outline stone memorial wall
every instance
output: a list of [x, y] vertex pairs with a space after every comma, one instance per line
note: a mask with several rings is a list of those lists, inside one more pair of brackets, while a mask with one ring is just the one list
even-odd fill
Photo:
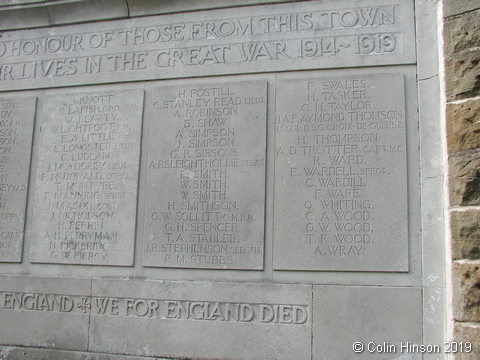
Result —
[[[439, 100], [430, 94], [439, 88], [437, 82], [428, 83], [436, 56], [425, 44], [436, 30], [420, 31], [436, 18], [437, 5], [423, 0], [267, 1], [104, 1], [78, 0], [70, 1], [13, 1], [0, 7], [0, 17], [18, 17], [0, 38], [0, 359], [267, 359], [340, 359], [420, 356], [407, 344], [443, 344], [443, 252], [435, 242], [442, 227], [441, 204], [434, 194], [441, 189], [438, 139], [435, 133]], [[33, 26], [21, 21], [25, 13], [35, 14]], [[43, 11], [50, 15], [51, 23], [42, 23]], [[361, 341], [362, 351], [351, 346]]]

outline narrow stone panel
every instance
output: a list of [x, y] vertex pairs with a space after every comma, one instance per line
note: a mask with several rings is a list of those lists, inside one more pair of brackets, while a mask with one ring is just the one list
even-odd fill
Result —
[[275, 120], [276, 132], [275, 159], [274, 268], [281, 270], [368, 271], [408, 271], [408, 235], [406, 145], [406, 123], [403, 75], [362, 75], [331, 78], [316, 78], [308, 80], [282, 80], [278, 82]]
[[89, 302], [91, 282], [89, 279], [40, 277], [36, 276], [5, 276], [0, 276], [0, 325], [0, 338], [2, 344], [26, 346], [35, 346], [76, 350], [87, 350], [88, 342], [89, 311], [84, 305]]
[[312, 360], [338, 359], [422, 359], [422, 354], [413, 347], [422, 344], [422, 290], [418, 288], [409, 288], [322, 286], [314, 286], [313, 295], [313, 335]]
[[132, 265], [135, 233], [136, 206], [143, 102], [143, 89], [117, 92], [93, 92], [54, 95], [46, 97], [41, 127], [41, 136], [35, 192], [31, 254], [31, 262], [104, 265]]
[[264, 231], [265, 175], [266, 129], [266, 81], [250, 82], [238, 82], [155, 88], [147, 102], [146, 110], [148, 153], [143, 259], [144, 266], [226, 269], [263, 269]]
[[[215, 283], [127, 280], [94, 279], [92, 289], [92, 298], [90, 336], [90, 351], [106, 352], [146, 356], [159, 356], [179, 358], [253, 360], [260, 359], [311, 360], [310, 348], [311, 338], [311, 286], [233, 283]], [[129, 336], [117, 336], [126, 332]]]
[[4, 90], [52, 87], [71, 85], [232, 74], [294, 70], [416, 63], [413, 1], [371, 0], [367, 2], [324, 0], [218, 10], [203, 12], [188, 12], [123, 20], [58, 27], [53, 34], [46, 29], [4, 32], [0, 44], [0, 82]]
[[21, 262], [27, 197], [33, 129], [36, 104], [36, 97], [28, 98], [0, 98], [0, 262]]

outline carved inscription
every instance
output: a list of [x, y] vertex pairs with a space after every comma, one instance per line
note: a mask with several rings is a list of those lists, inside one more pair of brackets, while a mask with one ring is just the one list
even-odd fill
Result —
[[32, 261], [39, 262], [81, 264], [131, 265], [133, 261], [133, 252], [140, 145], [141, 119], [143, 104], [143, 90], [134, 90], [119, 92], [96, 92], [55, 95], [46, 98], [41, 128], [41, 141], [35, 193], [33, 228]]
[[146, 266], [233, 269], [263, 269], [266, 125], [266, 82], [236, 82], [219, 84], [204, 84], [193, 86], [156, 88], [147, 106], [148, 135], [147, 191], [144, 230], [144, 248], [143, 261]]
[[275, 240], [274, 249], [274, 265], [276, 269], [317, 270], [389, 271], [408, 271], [408, 241], [405, 106], [403, 74], [390, 74], [303, 80], [285, 80], [279, 82], [277, 93], [276, 132]]
[[11, 99], [0, 99], [0, 262], [20, 262], [24, 235], [24, 228], [31, 149], [36, 100], [35, 98], [13, 98]]
[[293, 6], [283, 4], [257, 7], [253, 17], [249, 9], [236, 9], [237, 16], [232, 17], [232, 11], [218, 10], [207, 13], [192, 13], [144, 18], [141, 22], [134, 20], [111, 22], [112, 25], [89, 25], [89, 30], [85, 32], [85, 26], [71, 26], [61, 28], [54, 34], [37, 30], [12, 33], [7, 33], [0, 42], [0, 81], [5, 89], [98, 82], [181, 77], [196, 75], [267, 71], [329, 67], [340, 67], [372, 64], [415, 63], [412, 3], [389, 0], [370, 0], [367, 6], [359, 6], [355, 1], [337, 2], [324, 2], [300, 3]]
[[154, 318], [166, 320], [185, 320], [196, 321], [200, 320], [209, 321], [288, 325], [301, 325], [307, 322], [309, 315], [309, 306], [294, 304], [256, 303], [206, 301], [140, 298], [131, 298], [78, 296], [59, 294], [16, 292], [0, 292], [0, 310], [89, 314], [99, 316], [112, 316], [142, 318]]

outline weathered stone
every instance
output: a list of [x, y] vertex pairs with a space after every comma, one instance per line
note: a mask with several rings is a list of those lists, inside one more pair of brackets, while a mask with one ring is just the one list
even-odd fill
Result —
[[163, 87], [154, 89], [146, 105], [147, 139], [148, 144], [147, 181], [145, 207], [143, 265], [148, 266], [189, 268], [240, 269], [262, 269], [264, 253], [264, 232], [267, 84], [263, 81], [246, 82], [206, 83], [191, 86]]
[[480, 94], [480, 68], [479, 64], [480, 60], [480, 50], [472, 50], [453, 55], [445, 60], [446, 93], [447, 99], [449, 101], [473, 97]]
[[480, 147], [480, 99], [473, 99], [468, 101], [459, 103], [453, 103], [447, 104], [446, 112], [447, 132], [447, 139], [448, 151], [452, 152]]
[[464, 13], [480, 8], [480, 0], [443, 0], [443, 13], [444, 17], [447, 17]]
[[454, 211], [450, 213], [452, 245], [452, 257], [454, 260], [459, 259], [480, 259], [480, 210], [466, 210], [464, 211]]
[[455, 320], [466, 322], [480, 322], [480, 263], [462, 262], [455, 262], [453, 265], [453, 316]]
[[[422, 344], [421, 309], [422, 293], [420, 288], [359, 287], [355, 286], [346, 287], [338, 286], [314, 286], [313, 309], [314, 316], [312, 354], [314, 360], [333, 359], [393, 359], [401, 354], [400, 343]], [[390, 352], [393, 357], [385, 357], [385, 353], [371, 353], [376, 350], [375, 345], [384, 346], [385, 352]], [[363, 346], [363, 351], [356, 353], [352, 347], [355, 342], [361, 342]]]
[[[455, 360], [476, 360], [480, 359], [480, 324], [464, 323], [455, 323], [454, 328], [454, 340], [458, 343], [462, 343], [463, 351], [460, 351], [460, 347], [457, 347], [458, 351], [455, 355]], [[464, 343], [470, 343], [471, 347], [467, 344]], [[464, 351], [470, 349], [472, 351]]]
[[143, 90], [125, 91], [72, 93], [51, 95], [46, 98], [41, 126], [42, 130], [37, 172], [32, 230], [31, 262], [55, 263], [111, 265], [133, 265], [137, 193], [143, 102]]
[[449, 19], [446, 20], [444, 24], [444, 48], [445, 56], [450, 56], [460, 51], [480, 46], [480, 11], [476, 11], [470, 12], [462, 16]]
[[473, 149], [454, 153], [449, 155], [449, 183], [450, 205], [452, 206], [463, 205], [480, 205], [480, 149]]
[[408, 233], [405, 111], [403, 74], [359, 75], [349, 77], [279, 80], [276, 92], [276, 104], [275, 177], [275, 219], [274, 268], [280, 270], [408, 271]]
[[69, 351], [49, 349], [18, 347], [14, 347], [0, 346], [0, 360], [169, 360], [165, 358], [151, 357], [127, 356], [123, 355], [103, 354], [99, 353], [87, 352]]
[[372, 0], [364, 7], [354, 0], [337, 1], [325, 0], [296, 3], [264, 5], [255, 8], [243, 7], [228, 9], [180, 13], [98, 23], [57, 27], [53, 35], [48, 28], [2, 33], [0, 64], [2, 71], [2, 90], [23, 89], [72, 85], [190, 77], [309, 69], [400, 64], [412, 64], [416, 63], [413, 1]]
[[21, 262], [23, 245], [29, 175], [33, 129], [36, 104], [36, 98], [0, 98], [0, 217], [0, 262]]

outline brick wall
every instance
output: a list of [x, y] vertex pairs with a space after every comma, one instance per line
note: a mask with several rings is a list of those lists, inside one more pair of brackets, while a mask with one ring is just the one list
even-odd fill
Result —
[[454, 340], [459, 341], [471, 341], [474, 345], [474, 352], [458, 354], [455, 359], [480, 359], [480, 188], [480, 12], [480, 0], [444, 0], [444, 36], [446, 111], [447, 144], [449, 171], [449, 181], [451, 240], [453, 296]]

